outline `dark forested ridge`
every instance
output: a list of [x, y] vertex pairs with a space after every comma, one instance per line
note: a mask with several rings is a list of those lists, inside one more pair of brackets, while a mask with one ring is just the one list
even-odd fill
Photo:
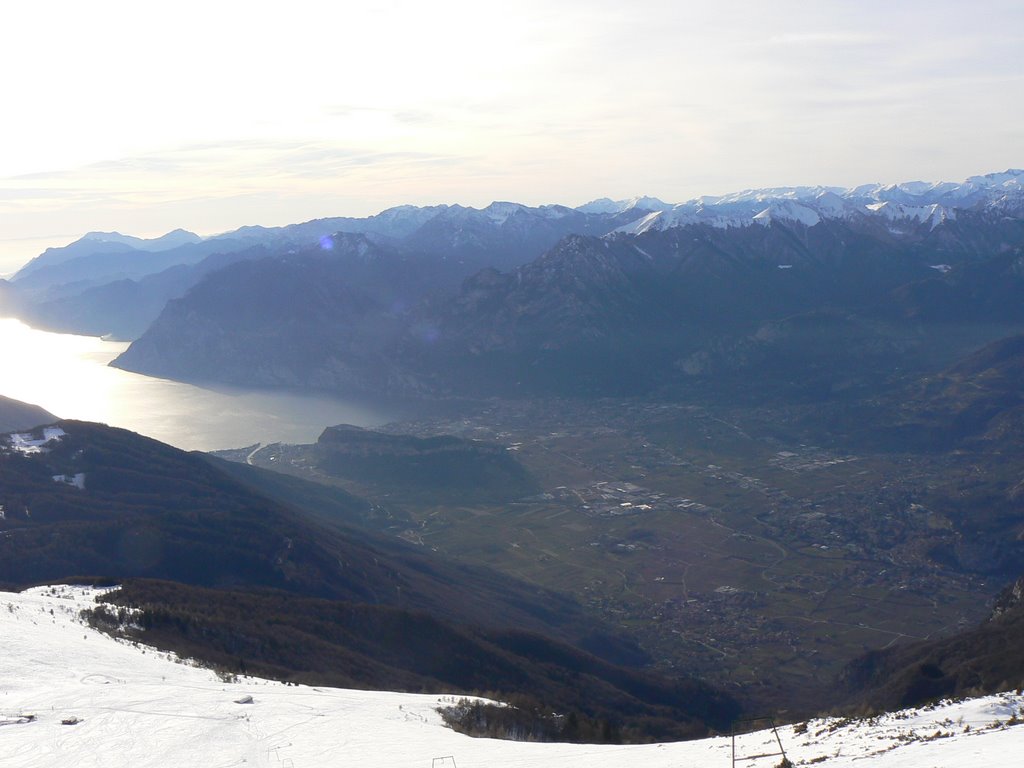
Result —
[[[508, 697], [525, 696], [564, 713], [573, 712], [613, 724], [622, 738], [641, 741], [691, 737], [726, 728], [740, 709], [732, 698], [694, 680], [669, 680], [611, 663], [541, 635], [517, 630], [488, 630], [451, 624], [428, 614], [395, 608], [316, 599], [264, 592], [217, 591], [166, 582], [130, 581], [107, 598], [106, 603], [142, 610], [133, 622], [141, 626], [142, 640], [216, 665], [230, 672], [262, 675], [314, 685], [446, 693], [484, 693]], [[93, 622], [113, 628], [117, 624], [115, 607], [98, 609]]]
[[869, 653], [853, 661], [844, 671], [841, 681], [851, 703], [881, 711], [915, 706], [939, 699], [991, 693], [1024, 687], [1024, 586], [1024, 577], [1004, 589], [996, 600], [992, 615], [979, 626], [951, 637], [905, 645], [897, 648]]
[[[65, 436], [48, 444], [46, 453], [27, 455], [9, 449], [0, 453], [0, 501], [7, 513], [0, 523], [0, 582], [17, 586], [89, 574], [117, 578], [143, 576], [217, 587], [270, 587], [307, 595], [430, 611], [454, 620], [494, 626], [521, 626], [571, 634], [596, 628], [570, 599], [514, 581], [484, 569], [443, 561], [397, 540], [375, 536], [339, 521], [330, 527], [244, 486], [202, 458], [126, 431], [83, 422], [61, 421]], [[82, 489], [54, 477], [71, 478], [81, 474]], [[353, 515], [359, 515], [363, 503], [352, 500]]]
[[345, 479], [383, 492], [414, 496], [422, 502], [445, 499], [459, 502], [508, 501], [538, 493], [541, 488], [505, 447], [491, 443], [448, 436], [421, 438], [409, 435], [395, 435], [339, 424], [324, 430], [311, 452], [316, 467], [329, 475]]

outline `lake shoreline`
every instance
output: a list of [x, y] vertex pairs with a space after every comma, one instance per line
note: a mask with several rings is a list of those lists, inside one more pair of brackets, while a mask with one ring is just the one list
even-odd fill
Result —
[[257, 443], [282, 442], [299, 443], [314, 442], [325, 427], [342, 423], [365, 427], [377, 426], [400, 418], [401, 406], [391, 403], [371, 403], [362, 398], [344, 398], [321, 393], [235, 389], [228, 387], [207, 387], [128, 372], [108, 365], [129, 343], [36, 330], [13, 318], [0, 318], [0, 345], [4, 360], [0, 373], [0, 394], [42, 407], [61, 418], [94, 421], [134, 431], [186, 450], [219, 450]]

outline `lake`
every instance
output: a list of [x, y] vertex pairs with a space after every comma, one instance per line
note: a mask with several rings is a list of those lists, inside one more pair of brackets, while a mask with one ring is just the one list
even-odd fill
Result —
[[186, 450], [212, 450], [272, 442], [313, 443], [325, 426], [346, 423], [365, 427], [379, 425], [397, 418], [388, 408], [345, 399], [306, 394], [205, 388], [168, 380], [149, 377], [112, 368], [106, 365], [127, 347], [127, 343], [35, 330], [14, 319], [0, 319], [0, 395], [38, 405], [60, 417], [99, 422], [135, 431]]

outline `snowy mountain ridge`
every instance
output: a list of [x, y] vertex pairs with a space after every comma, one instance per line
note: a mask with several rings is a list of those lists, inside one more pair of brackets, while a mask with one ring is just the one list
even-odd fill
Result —
[[[852, 219], [856, 217], [881, 215], [891, 222], [898, 221], [907, 224], [928, 224], [931, 228], [956, 218], [956, 209], [992, 210], [1012, 215], [1024, 215], [1024, 170], [1012, 169], [1003, 172], [971, 177], [961, 183], [942, 182], [934, 183], [916, 181], [890, 185], [864, 185], [852, 188], [812, 186], [751, 189], [719, 196], [703, 196], [680, 204], [651, 206], [649, 215], [618, 228], [616, 232], [634, 234], [699, 223], [719, 228], [740, 227], [777, 221], [795, 222], [810, 227], [824, 219]], [[581, 206], [578, 210], [590, 210], [592, 206], [610, 210], [628, 210], [635, 200], [612, 202], [606, 198]]]
[[[804, 186], [749, 189], [718, 196], [703, 196], [678, 204], [667, 203], [655, 197], [642, 196], [621, 200], [600, 198], [574, 208], [556, 204], [533, 206], [499, 200], [479, 209], [455, 204], [427, 206], [399, 205], [367, 217], [328, 217], [279, 227], [247, 226], [203, 238], [180, 228], [157, 238], [144, 239], [113, 232], [91, 232], [66, 247], [51, 248], [28, 264], [15, 277], [16, 281], [43, 267], [64, 262], [94, 251], [124, 250], [157, 253], [203, 243], [246, 244], [274, 242], [299, 246], [339, 232], [361, 233], [391, 240], [402, 240], [415, 236], [423, 227], [449, 225], [459, 229], [469, 224], [504, 229], [512, 219], [539, 222], [571, 221], [571, 216], [609, 219], [601, 235], [616, 232], [631, 234], [701, 223], [718, 228], [742, 227], [782, 220], [812, 226], [822, 219], [845, 219], [882, 214], [891, 221], [900, 220], [908, 224], [930, 223], [932, 227], [955, 217], [955, 209], [987, 209], [1017, 216], [1024, 214], [1024, 170], [1012, 169], [1002, 172], [973, 176], [961, 183], [916, 181], [890, 185], [870, 184], [849, 188], [829, 186]], [[941, 208], [921, 213], [934, 205]]]
[[[0, 594], [0, 735], [3, 739], [4, 765], [13, 768], [130, 765], [137, 768], [195, 765], [311, 768], [349, 764], [367, 768], [525, 768], [557, 765], [572, 768], [672, 767], [730, 765], [734, 747], [728, 737], [665, 744], [611, 745], [512, 742], [472, 738], [446, 729], [437, 709], [454, 704], [458, 697], [295, 686], [249, 677], [220, 676], [170, 654], [111, 637], [84, 624], [80, 614], [104, 591], [89, 587], [54, 586]], [[753, 766], [775, 766], [780, 762], [779, 741], [793, 765], [860, 766], [866, 761], [880, 768], [968, 768], [1013, 765], [1024, 749], [1024, 695], [1007, 693], [859, 719], [818, 719], [778, 728], [778, 741], [771, 730], [736, 736], [736, 756]]]
[[577, 207], [576, 210], [586, 213], [603, 214], [620, 213], [632, 210], [660, 211], [673, 209], [673, 204], [666, 203], [655, 197], [640, 196], [625, 200], [616, 201], [606, 197], [598, 199]]

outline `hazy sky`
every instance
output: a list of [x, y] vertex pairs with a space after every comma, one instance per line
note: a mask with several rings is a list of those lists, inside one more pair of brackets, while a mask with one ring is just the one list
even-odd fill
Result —
[[781, 0], [758, 2], [555, 0], [325, 3], [209, 0], [168, 2], [50, 0], [6, 6], [0, 51], [3, 76], [0, 157], [0, 274], [14, 268], [50, 244], [62, 244], [92, 229], [151, 236], [181, 226], [207, 235], [249, 223], [276, 225], [328, 215], [366, 215], [395, 204], [457, 202], [480, 207], [494, 200], [577, 205], [595, 197], [649, 194], [671, 201], [759, 186], [965, 179], [968, 175], [1024, 166], [1024, 5], [1018, 0], [885, 0]]

